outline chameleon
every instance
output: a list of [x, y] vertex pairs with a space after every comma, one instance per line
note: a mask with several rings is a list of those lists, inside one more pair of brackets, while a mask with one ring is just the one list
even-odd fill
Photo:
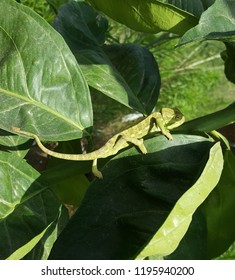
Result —
[[144, 144], [143, 137], [151, 133], [160, 132], [164, 135], [170, 140], [174, 139], [173, 138], [169, 130], [179, 126], [183, 123], [185, 119], [183, 114], [176, 108], [162, 108], [159, 112], [154, 112], [135, 125], [122, 131], [118, 133], [112, 137], [100, 148], [96, 150], [89, 153], [83, 154], [69, 154], [59, 153], [51, 150], [45, 147], [40, 140], [38, 136], [32, 133], [24, 131], [17, 127], [12, 127], [12, 130], [17, 133], [34, 139], [40, 149], [49, 155], [61, 159], [79, 161], [92, 160], [92, 172], [95, 176], [99, 178], [103, 178], [102, 173], [98, 170], [97, 163], [98, 158], [105, 158], [117, 154], [121, 150], [127, 147], [131, 144], [135, 145], [143, 154], [147, 154], [147, 150]]

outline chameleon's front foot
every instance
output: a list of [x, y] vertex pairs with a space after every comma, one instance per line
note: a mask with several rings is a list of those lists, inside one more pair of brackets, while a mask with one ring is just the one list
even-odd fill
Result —
[[162, 134], [168, 138], [168, 140], [173, 140], [172, 134], [171, 134], [169, 130], [162, 125], [161, 127], [159, 124], [159, 126], [161, 130]]
[[166, 130], [162, 131], [163, 135], [165, 135], [168, 139], [168, 140], [172, 141], [173, 140], [173, 136], [172, 135], [169, 131], [170, 130]]

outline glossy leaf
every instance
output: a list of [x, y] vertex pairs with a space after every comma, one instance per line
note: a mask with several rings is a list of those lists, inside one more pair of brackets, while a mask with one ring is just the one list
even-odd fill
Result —
[[[177, 200], [194, 184], [206, 162], [210, 148], [214, 144], [205, 138], [197, 136], [174, 135], [174, 141], [169, 141], [163, 136], [154, 137], [145, 141], [148, 152], [144, 157], [134, 147], [121, 153], [108, 162], [102, 170], [104, 179], [94, 181], [89, 188], [79, 209], [72, 218], [55, 243], [50, 255], [50, 259], [133, 259], [148, 242], [164, 222]], [[193, 252], [194, 242], [186, 243], [187, 250], [191, 250], [191, 257], [198, 256], [198, 252]], [[201, 227], [194, 227], [194, 234], [202, 234]]]
[[143, 259], [150, 256], [154, 256], [163, 257], [168, 255], [172, 253], [177, 247], [179, 243], [185, 234], [191, 222], [193, 214], [196, 210], [202, 203], [216, 186], [220, 178], [222, 172], [223, 166], [223, 156], [221, 148], [220, 143], [217, 143], [211, 148], [209, 158], [207, 163], [202, 173], [198, 179], [190, 189], [184, 193], [178, 201], [164, 223], [144, 249], [140, 253], [137, 257], [137, 259]]
[[60, 9], [58, 15], [54, 21], [54, 25], [57, 31], [60, 32], [76, 57], [89, 85], [104, 94], [126, 106], [134, 109], [143, 113], [150, 113], [153, 109], [156, 103], [159, 94], [160, 82], [160, 77], [157, 63], [151, 53], [146, 49], [142, 47], [133, 45], [110, 45], [103, 48], [107, 26], [107, 21], [86, 3], [80, 1], [76, 2], [72, 1]]
[[0, 259], [4, 259], [8, 257], [19, 248], [24, 245], [41, 232], [57, 217], [60, 205], [52, 192], [45, 183], [41, 182], [40, 178], [40, 174], [31, 167], [21, 158], [14, 153], [4, 152], [0, 152], [0, 181], [1, 179], [0, 200]]
[[0, 0], [0, 40], [1, 44], [0, 67], [0, 128], [10, 131], [12, 126], [20, 127], [22, 129], [33, 132], [41, 136], [41, 138], [51, 140], [66, 140], [80, 137], [85, 133], [86, 128], [92, 126], [92, 116], [90, 99], [88, 87], [79, 67], [74, 57], [66, 44], [58, 33], [38, 15], [28, 8], [23, 6], [12, 0]]
[[191, 28], [197, 24], [197, 19], [192, 15], [172, 5], [155, 0], [155, 1], [148, 0], [144, 1], [132, 0], [115, 0], [111, 1], [105, 0], [89, 0], [90, 3], [97, 9], [103, 12], [110, 17], [119, 22], [124, 24], [129, 27], [137, 31], [155, 33], [162, 31], [166, 31], [180, 35], [184, 34], [187, 30]]
[[182, 45], [193, 41], [212, 40], [230, 41], [234, 41], [235, 37], [235, 0], [217, 0], [214, 4], [209, 7], [202, 15], [200, 19], [199, 24], [184, 34], [180, 41], [178, 45]]

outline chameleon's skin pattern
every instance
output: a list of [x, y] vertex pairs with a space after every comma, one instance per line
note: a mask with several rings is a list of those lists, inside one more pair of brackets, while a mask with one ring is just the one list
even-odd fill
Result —
[[68, 160], [82, 161], [87, 160], [93, 160], [93, 165], [92, 170], [94, 175], [102, 179], [102, 174], [97, 168], [97, 159], [101, 158], [105, 158], [114, 155], [119, 151], [129, 146], [130, 142], [131, 143], [138, 147], [143, 154], [148, 153], [143, 143], [143, 137], [151, 133], [160, 131], [170, 140], [174, 139], [168, 130], [180, 126], [184, 121], [184, 116], [178, 109], [174, 108], [162, 108], [159, 112], [155, 112], [145, 118], [137, 124], [115, 135], [106, 142], [106, 144], [99, 149], [95, 151], [85, 154], [68, 154], [58, 153], [50, 150], [45, 147], [41, 142], [37, 135], [27, 132], [23, 131], [18, 128], [14, 127], [12, 129], [20, 134], [34, 138], [38, 146], [47, 154], [57, 158]]

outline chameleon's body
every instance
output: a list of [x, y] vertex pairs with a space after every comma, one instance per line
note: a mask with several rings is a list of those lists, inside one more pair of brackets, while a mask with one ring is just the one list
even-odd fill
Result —
[[128, 147], [130, 143], [131, 143], [138, 147], [143, 154], [147, 153], [146, 149], [143, 142], [143, 137], [150, 133], [157, 132], [161, 131], [169, 140], [172, 140], [172, 136], [168, 130], [180, 126], [184, 121], [184, 117], [181, 112], [177, 109], [168, 108], [164, 108], [159, 112], [155, 112], [148, 116], [137, 124], [115, 135], [106, 142], [106, 144], [99, 149], [95, 151], [89, 153], [83, 154], [68, 154], [58, 153], [50, 150], [45, 147], [41, 142], [37, 135], [32, 133], [23, 131], [18, 128], [14, 127], [12, 129], [20, 134], [34, 138], [38, 146], [46, 153], [54, 157], [69, 160], [82, 161], [89, 160], [93, 160], [93, 164], [92, 169], [94, 175], [102, 179], [102, 174], [97, 168], [97, 159], [101, 158], [105, 158], [114, 155], [119, 151], [124, 148]]

